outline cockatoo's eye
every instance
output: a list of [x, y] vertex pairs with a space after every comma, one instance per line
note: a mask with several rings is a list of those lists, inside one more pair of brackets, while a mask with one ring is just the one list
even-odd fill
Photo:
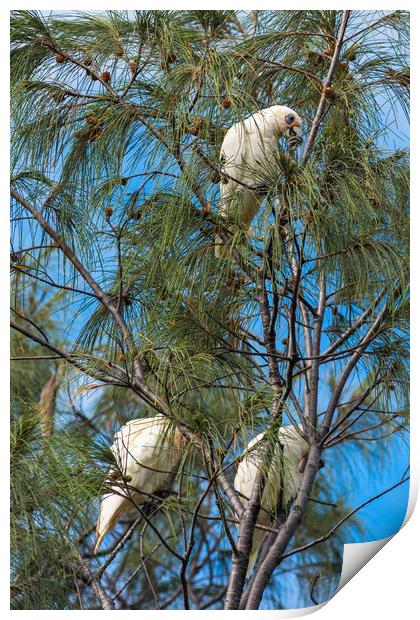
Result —
[[287, 125], [291, 125], [295, 119], [294, 115], [290, 114], [285, 117], [285, 121]]

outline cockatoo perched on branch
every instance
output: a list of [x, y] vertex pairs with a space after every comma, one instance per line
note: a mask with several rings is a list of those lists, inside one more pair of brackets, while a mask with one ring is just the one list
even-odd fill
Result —
[[108, 479], [110, 483], [110, 491], [102, 497], [96, 531], [97, 542], [95, 552], [99, 549], [102, 541], [107, 532], [113, 529], [120, 517], [134, 508], [134, 503], [139, 504], [147, 500], [150, 494], [154, 494], [158, 491], [166, 489], [172, 480], [173, 474], [180, 460], [184, 441], [180, 431], [171, 427], [169, 422], [162, 414], [155, 417], [132, 420], [123, 426], [115, 435], [115, 440], [111, 448], [116, 464], [108, 473]]
[[[257, 521], [258, 524], [268, 526], [271, 520], [271, 514], [278, 513], [280, 499], [284, 508], [296, 497], [301, 484], [309, 450], [309, 446], [303, 438], [291, 424], [290, 426], [279, 428], [279, 442], [276, 446], [274, 455], [268, 472], [261, 502], [261, 506]], [[261, 458], [257, 444], [263, 439], [264, 433], [261, 433], [249, 442], [243, 459], [239, 464], [234, 483], [234, 488], [246, 498], [250, 498], [258, 470], [261, 465]], [[249, 576], [256, 560], [259, 549], [266, 535], [264, 530], [255, 529], [249, 561], [247, 576]]]
[[[281, 135], [287, 136], [289, 147], [295, 146], [301, 142], [301, 120], [298, 114], [288, 107], [276, 105], [258, 112], [241, 122], [235, 124], [227, 132], [222, 143], [220, 159], [221, 163], [220, 214], [226, 217], [237, 217], [237, 227], [246, 232], [259, 209], [266, 192], [261, 182], [261, 178], [275, 159], [275, 155], [278, 150], [278, 142]], [[219, 257], [225, 254], [225, 244], [220, 235], [216, 235], [215, 244], [215, 256]]]

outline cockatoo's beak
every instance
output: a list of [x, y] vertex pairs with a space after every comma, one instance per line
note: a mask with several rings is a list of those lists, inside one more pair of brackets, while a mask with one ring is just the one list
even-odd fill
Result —
[[297, 124], [296, 124], [287, 129], [288, 143], [289, 148], [292, 148], [297, 146], [303, 142], [302, 138], [300, 136], [301, 130], [301, 126]]

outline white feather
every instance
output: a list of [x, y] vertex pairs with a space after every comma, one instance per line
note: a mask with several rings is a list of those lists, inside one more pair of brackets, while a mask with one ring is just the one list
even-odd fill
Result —
[[[268, 526], [271, 520], [270, 513], [276, 513], [281, 493], [284, 507], [296, 496], [302, 482], [303, 474], [299, 472], [299, 466], [303, 457], [307, 456], [308, 450], [308, 445], [293, 426], [280, 427], [279, 434], [279, 444], [275, 451], [267, 476], [261, 503], [261, 509], [257, 520], [258, 524]], [[253, 446], [262, 440], [265, 433], [261, 433], [249, 442], [246, 450], [247, 454], [239, 464], [234, 482], [234, 486], [237, 491], [247, 498], [251, 495], [256, 477], [261, 461], [257, 447], [252, 451]], [[266, 535], [265, 531], [255, 529], [247, 574], [248, 577], [254, 565], [260, 547]]]
[[[301, 121], [298, 115], [292, 110], [284, 106], [274, 106], [262, 110], [241, 122], [234, 125], [226, 132], [221, 148], [221, 163], [222, 181], [220, 187], [220, 215], [232, 217], [236, 214], [238, 228], [247, 231], [259, 209], [264, 196], [258, 188], [261, 183], [261, 177], [275, 157], [278, 147], [278, 142], [280, 135], [290, 132], [291, 127], [286, 124], [285, 117], [290, 114], [295, 117], [293, 130], [299, 138]], [[215, 254], [218, 258], [226, 253], [223, 241], [218, 234], [215, 241]]]

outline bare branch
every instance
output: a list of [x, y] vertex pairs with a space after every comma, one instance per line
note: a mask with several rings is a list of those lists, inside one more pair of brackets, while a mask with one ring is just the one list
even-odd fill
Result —
[[364, 502], [351, 511], [336, 524], [327, 534], [322, 536], [307, 544], [283, 554], [282, 557], [282, 561], [286, 558], [309, 549], [331, 538], [341, 526], [355, 514], [363, 508], [377, 499], [385, 495], [409, 480], [409, 477], [407, 477], [385, 490]]

